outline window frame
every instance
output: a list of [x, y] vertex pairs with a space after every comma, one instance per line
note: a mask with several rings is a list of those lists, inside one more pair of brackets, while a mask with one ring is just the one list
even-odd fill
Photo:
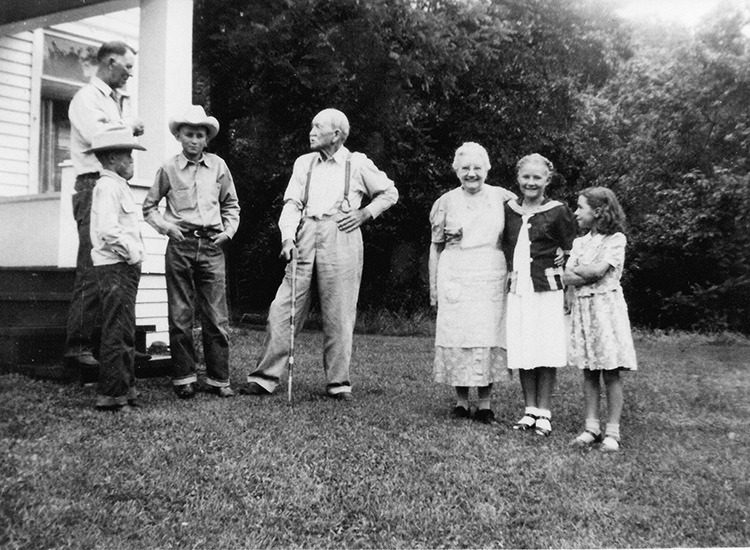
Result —
[[98, 48], [102, 41], [47, 27], [34, 30], [34, 49], [32, 65], [32, 85], [31, 96], [33, 117], [31, 130], [30, 153], [30, 192], [34, 194], [47, 195], [60, 192], [56, 184], [62, 187], [62, 181], [58, 182], [55, 173], [58, 167], [71, 163], [69, 157], [53, 166], [55, 161], [54, 147], [50, 147], [50, 135], [54, 126], [45, 126], [52, 120], [49, 100], [69, 102], [77, 91], [84, 86], [87, 82], [44, 74], [44, 62], [46, 42], [46, 37], [56, 37], [83, 45]]

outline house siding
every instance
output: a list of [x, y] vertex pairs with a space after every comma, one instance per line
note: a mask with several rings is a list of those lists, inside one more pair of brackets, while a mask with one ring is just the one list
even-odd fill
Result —
[[0, 36], [0, 112], [0, 196], [8, 196], [23, 195], [29, 193], [31, 172], [30, 167], [32, 112], [32, 77], [33, 35], [30, 31], [13, 36]]
[[[55, 222], [48, 226], [51, 233], [44, 236], [44, 243], [34, 243], [35, 255], [26, 258], [28, 267], [74, 267], [76, 251], [75, 226], [70, 207], [70, 189], [65, 193], [51, 193], [45, 196], [22, 197], [38, 193], [39, 186], [37, 173], [41, 82], [41, 50], [38, 31], [27, 31], [16, 34], [0, 36], [0, 211], [14, 211], [20, 208], [29, 212], [25, 218], [20, 210], [17, 215], [33, 227], [40, 218], [49, 222], [59, 220], [61, 229], [58, 235], [54, 234]], [[138, 325], [156, 325], [156, 332], [147, 335], [147, 345], [157, 340], [168, 342], [167, 299], [164, 272], [164, 253], [167, 240], [144, 222], [142, 230], [147, 254], [139, 287], [136, 308]], [[51, 29], [94, 41], [123, 40], [137, 50], [139, 46], [139, 8], [117, 12], [51, 26]], [[132, 95], [131, 110], [137, 113], [138, 65], [136, 60], [135, 74], [127, 86]], [[134, 182], [134, 191], [139, 201], [143, 199], [150, 181]], [[60, 210], [40, 217], [39, 204], [49, 205], [56, 200]], [[0, 266], [19, 266], [16, 253], [14, 258], [0, 258]], [[70, 171], [67, 176], [70, 187], [72, 176]], [[5, 253], [12, 252], [9, 245]]]

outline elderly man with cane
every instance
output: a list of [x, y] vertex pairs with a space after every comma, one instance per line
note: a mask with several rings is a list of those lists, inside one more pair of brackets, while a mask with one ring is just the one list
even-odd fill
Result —
[[[288, 265], [285, 276], [270, 307], [264, 348], [255, 370], [249, 374], [242, 393], [254, 395], [269, 395], [275, 391], [292, 352], [293, 340], [290, 324], [290, 313], [295, 305], [294, 332], [298, 332], [303, 325], [310, 306], [310, 287], [314, 269], [317, 277], [324, 335], [323, 367], [327, 378], [326, 393], [329, 397], [347, 401], [351, 399], [350, 365], [356, 310], [363, 264], [363, 245], [360, 227], [369, 220], [375, 218], [396, 203], [398, 195], [394, 182], [364, 154], [349, 151], [344, 145], [349, 134], [349, 122], [344, 113], [335, 109], [325, 109], [314, 117], [309, 135], [311, 153], [303, 155], [295, 161], [292, 175], [284, 196], [284, 205], [279, 221], [282, 244], [281, 256], [288, 262], [296, 260], [295, 294], [292, 290], [294, 261]], [[363, 200], [370, 198], [370, 203], [363, 207]]]

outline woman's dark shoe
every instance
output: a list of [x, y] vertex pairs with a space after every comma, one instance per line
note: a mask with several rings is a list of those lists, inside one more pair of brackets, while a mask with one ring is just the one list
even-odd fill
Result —
[[474, 420], [482, 423], [489, 424], [493, 422], [495, 418], [494, 412], [490, 409], [481, 409], [476, 412], [474, 416]]
[[461, 419], [470, 417], [470, 413], [468, 408], [458, 405], [453, 408], [451, 415], [453, 418], [457, 418]]

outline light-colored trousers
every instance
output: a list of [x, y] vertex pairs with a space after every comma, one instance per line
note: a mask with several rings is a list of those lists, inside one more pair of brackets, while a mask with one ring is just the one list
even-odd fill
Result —
[[[354, 325], [363, 264], [363, 247], [361, 231], [357, 229], [348, 233], [339, 230], [334, 217], [327, 216], [321, 219], [305, 218], [297, 236], [297, 252], [295, 335], [301, 330], [310, 307], [310, 291], [313, 269], [316, 273], [324, 336], [323, 365], [327, 380], [327, 393], [331, 395], [351, 392], [350, 369]], [[292, 268], [290, 263], [286, 269], [284, 278], [270, 307], [264, 349], [255, 370], [248, 375], [247, 381], [257, 383], [270, 392], [275, 390], [286, 368], [290, 351], [291, 278]]]

